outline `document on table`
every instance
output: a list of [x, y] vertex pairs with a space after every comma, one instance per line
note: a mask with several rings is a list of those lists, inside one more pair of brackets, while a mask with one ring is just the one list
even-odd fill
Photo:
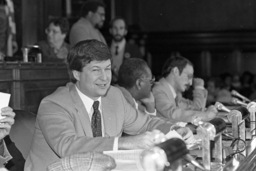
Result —
[[111, 171], [144, 171], [141, 165], [140, 160], [140, 154], [141, 154], [143, 150], [139, 149], [137, 150], [127, 150], [109, 151], [104, 151], [103, 153], [110, 156], [114, 158], [117, 166], [116, 167], [116, 168]]
[[[4, 93], [0, 92], [0, 109], [4, 108], [2, 107], [7, 107], [9, 105], [10, 97], [11, 95], [7, 93]], [[3, 118], [0, 114], [0, 119], [4, 118], [4, 116]]]

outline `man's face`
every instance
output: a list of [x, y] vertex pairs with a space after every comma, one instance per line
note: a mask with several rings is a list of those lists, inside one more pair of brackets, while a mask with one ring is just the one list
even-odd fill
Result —
[[187, 64], [185, 68], [183, 70], [181, 74], [177, 74], [176, 77], [176, 84], [177, 82], [176, 90], [180, 92], [183, 92], [189, 88], [192, 84], [194, 71], [192, 66], [188, 64]]
[[110, 29], [110, 32], [115, 42], [119, 42], [123, 40], [127, 33], [126, 27], [125, 26], [125, 22], [121, 19], [119, 19], [115, 21]]
[[50, 25], [48, 27], [45, 31], [45, 32], [47, 36], [47, 41], [51, 44], [56, 44], [60, 42], [64, 42], [64, 40], [66, 36], [66, 34], [63, 34], [61, 31], [60, 27], [55, 25], [52, 23], [50, 23]]
[[97, 11], [94, 13], [92, 11], [91, 20], [92, 24], [97, 28], [101, 28], [103, 26], [105, 19], [105, 9], [102, 7], [98, 7]]
[[141, 89], [139, 91], [140, 95], [140, 99], [137, 100], [139, 100], [144, 98], [148, 98], [150, 95], [152, 86], [155, 80], [153, 76], [152, 75], [151, 71], [147, 66], [146, 71], [147, 71], [144, 76], [140, 79], [141, 81]]
[[104, 96], [110, 86], [111, 78], [111, 64], [110, 60], [105, 60], [107, 61], [93, 61], [86, 65], [82, 70], [82, 72], [77, 71], [73, 71], [74, 76], [77, 80], [76, 84], [80, 91], [89, 97], [93, 99], [97, 99], [101, 96]]

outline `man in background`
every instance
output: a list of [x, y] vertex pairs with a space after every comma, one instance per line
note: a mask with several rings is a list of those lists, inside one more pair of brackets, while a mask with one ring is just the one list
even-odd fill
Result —
[[[193, 64], [187, 59], [183, 57], [175, 56], [168, 59], [164, 65], [162, 71], [162, 77], [159, 81], [153, 88], [153, 93], [155, 98], [156, 104], [156, 108], [158, 113], [161, 117], [165, 117], [174, 122], [193, 122], [197, 120], [209, 121], [215, 117], [217, 112], [216, 108], [212, 106], [205, 111], [205, 108], [207, 96], [207, 91], [204, 87], [204, 81], [199, 78], [194, 78], [194, 73]], [[182, 97], [182, 93], [189, 88], [192, 84], [193, 81], [193, 100], [186, 99]]]
[[70, 45], [73, 46], [78, 42], [83, 40], [94, 39], [95, 39], [102, 42], [106, 44], [105, 38], [103, 36], [99, 30], [103, 26], [105, 19], [105, 4], [101, 1], [91, 0], [87, 0], [83, 5], [81, 11], [81, 16], [79, 20], [72, 26], [69, 37]]
[[118, 87], [122, 92], [128, 103], [130, 103], [136, 110], [140, 110], [141, 112], [145, 114], [156, 115], [155, 102], [153, 94], [151, 91], [151, 88], [154, 82], [154, 75], [153, 77], [150, 69], [147, 64], [143, 59], [137, 58], [131, 58], [126, 60], [122, 63], [122, 64], [119, 70], [118, 79]]
[[140, 52], [139, 48], [136, 44], [132, 44], [126, 41], [125, 36], [126, 36], [128, 32], [126, 23], [124, 19], [120, 17], [116, 17], [118, 18], [114, 18], [110, 23], [110, 26], [109, 31], [112, 37], [112, 40], [110, 45], [110, 49], [112, 56], [112, 82], [115, 83], [117, 82], [119, 68], [125, 59], [132, 58], [142, 58], [142, 54]]
[[37, 43], [42, 53], [43, 61], [45, 62], [49, 62], [60, 61], [66, 62], [67, 56], [70, 48], [68, 43], [65, 42], [66, 35], [68, 34], [69, 28], [69, 23], [67, 19], [63, 18], [55, 18], [57, 19], [52, 19], [49, 23], [47, 28], [45, 30], [46, 36], [47, 39], [41, 41]]

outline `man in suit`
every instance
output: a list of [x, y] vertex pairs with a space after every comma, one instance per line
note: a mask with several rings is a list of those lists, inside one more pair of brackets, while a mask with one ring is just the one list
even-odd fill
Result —
[[[156, 117], [152, 118], [137, 111], [127, 102], [119, 89], [115, 87], [110, 86], [111, 78], [111, 54], [106, 44], [96, 40], [87, 40], [77, 43], [70, 51], [68, 57], [68, 66], [74, 83], [68, 83], [65, 87], [60, 87], [53, 93], [43, 99], [39, 107], [35, 127], [35, 131], [30, 153], [25, 164], [25, 170], [35, 170], [40, 171], [46, 170], [47, 166], [61, 158], [71, 155], [93, 151], [98, 152], [113, 150], [147, 148], [152, 146], [162, 141], [165, 133], [169, 133], [172, 124]], [[191, 137], [191, 132], [187, 129], [181, 128], [176, 131], [181, 135], [185, 134], [184, 140]], [[123, 132], [134, 136], [124, 137], [120, 137]]]
[[[181, 57], [175, 56], [168, 59], [164, 65], [162, 71], [162, 77], [159, 81], [153, 88], [153, 93], [155, 98], [157, 113], [162, 117], [168, 118], [174, 122], [194, 122], [200, 120], [207, 121], [212, 119], [216, 116], [217, 110], [212, 106], [205, 111], [205, 108], [207, 96], [207, 92], [204, 87], [204, 81], [199, 78], [193, 78], [194, 71], [192, 63], [188, 59]], [[193, 81], [193, 88], [194, 86], [193, 95], [193, 100], [186, 99], [182, 97], [182, 93], [189, 88], [192, 84]]]
[[88, 0], [83, 5], [81, 11], [81, 16], [79, 20], [72, 26], [69, 37], [70, 45], [73, 46], [78, 42], [83, 40], [94, 39], [95, 39], [102, 42], [106, 44], [105, 38], [104, 37], [101, 33], [99, 29], [103, 26], [105, 19], [105, 5], [102, 1]]
[[122, 63], [122, 64], [119, 70], [118, 77], [118, 87], [122, 92], [128, 103], [129, 102], [136, 110], [140, 110], [140, 111], [145, 114], [156, 115], [155, 102], [153, 94], [151, 91], [151, 88], [155, 80], [153, 75], [152, 74], [150, 69], [147, 64], [143, 59], [137, 58], [131, 58], [126, 60]]
[[112, 79], [112, 80], [114, 84], [117, 80], [119, 68], [124, 60], [130, 58], [142, 58], [142, 55], [137, 45], [136, 44], [132, 44], [126, 41], [125, 37], [127, 34], [128, 33], [127, 26], [124, 19], [120, 17], [116, 17], [110, 22], [110, 26], [109, 31], [112, 37], [112, 41], [110, 45], [110, 49], [112, 56], [112, 74], [113, 72]]

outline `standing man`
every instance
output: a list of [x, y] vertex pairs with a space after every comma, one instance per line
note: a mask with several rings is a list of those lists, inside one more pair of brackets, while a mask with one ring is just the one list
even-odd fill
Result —
[[94, 39], [95, 39], [102, 42], [106, 44], [106, 42], [103, 36], [99, 30], [103, 26], [105, 19], [105, 5], [102, 1], [92, 0], [88, 0], [83, 4], [81, 12], [81, 17], [72, 27], [70, 33], [69, 39], [71, 46], [73, 46], [78, 42], [83, 40]]
[[[216, 116], [217, 110], [213, 106], [208, 108], [204, 113], [206, 103], [207, 95], [207, 91], [204, 87], [204, 81], [199, 78], [193, 78], [194, 72], [193, 65], [187, 58], [175, 56], [168, 59], [164, 65], [162, 71], [162, 77], [157, 84], [153, 87], [153, 93], [155, 98], [157, 111], [160, 116], [167, 118], [175, 122], [192, 122], [196, 119], [207, 121], [212, 119]], [[193, 88], [194, 86], [193, 95], [193, 100], [186, 99], [182, 97], [182, 93], [189, 88], [192, 84], [193, 81]]]
[[145, 114], [156, 115], [155, 102], [153, 94], [151, 91], [151, 88], [155, 80], [153, 76], [152, 75], [151, 71], [147, 64], [143, 59], [135, 58], [131, 58], [126, 60], [122, 63], [122, 64], [119, 70], [118, 79], [118, 87], [122, 92], [128, 103], [130, 103], [136, 110], [140, 110], [141, 112]]
[[[148, 115], [144, 115], [137, 111], [127, 102], [119, 89], [115, 87], [110, 86], [111, 78], [111, 54], [106, 44], [96, 40], [87, 40], [78, 42], [70, 51], [68, 57], [68, 67], [76, 83], [68, 83], [65, 87], [60, 87], [53, 93], [43, 99], [39, 107], [35, 127], [35, 131], [30, 153], [26, 161], [25, 170], [40, 171], [46, 170], [47, 166], [61, 158], [74, 154], [90, 152], [99, 152], [112, 150], [149, 148], [156, 144], [161, 142], [165, 134], [170, 132], [172, 124], [156, 117], [152, 118]], [[176, 131], [181, 135], [185, 135], [184, 140], [191, 137], [191, 132], [184, 128], [181, 128]], [[124, 137], [120, 137], [123, 132], [134, 136]]]
[[120, 17], [116, 17], [118, 18], [114, 18], [110, 23], [110, 27], [109, 31], [112, 37], [112, 41], [110, 47], [111, 52], [112, 56], [112, 80], [114, 84], [117, 80], [119, 68], [125, 59], [132, 58], [142, 58], [142, 54], [140, 52], [139, 48], [136, 44], [132, 44], [126, 41], [125, 37], [127, 34], [128, 33], [127, 26], [124, 19]]

